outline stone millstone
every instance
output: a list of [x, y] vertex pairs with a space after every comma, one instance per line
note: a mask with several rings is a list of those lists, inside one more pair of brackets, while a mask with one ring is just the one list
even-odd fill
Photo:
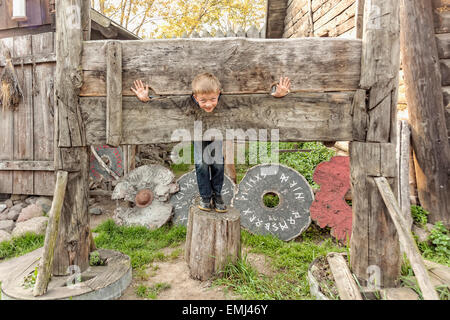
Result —
[[[177, 181], [180, 190], [171, 197], [170, 202], [174, 208], [173, 223], [176, 224], [187, 225], [189, 210], [190, 207], [198, 202], [200, 198], [197, 181], [195, 170], [193, 170], [181, 176]], [[228, 206], [232, 205], [235, 192], [235, 183], [226, 175], [224, 175], [224, 182], [222, 190], [222, 196], [225, 203]]]
[[135, 206], [131, 208], [124, 208], [120, 207], [116, 209], [114, 219], [118, 225], [141, 225], [151, 229], [158, 228], [165, 224], [171, 219], [173, 206], [168, 202], [170, 195], [178, 190], [178, 185], [174, 183], [175, 177], [173, 173], [168, 169], [160, 165], [146, 165], [137, 168], [121, 179], [114, 189], [112, 196], [112, 200], [122, 199], [134, 203], [137, 195], [139, 191], [146, 189], [150, 190], [153, 194], [154, 198], [150, 205], [142, 208]]
[[[265, 164], [255, 166], [248, 170], [238, 187], [238, 191], [234, 200], [234, 207], [238, 209], [241, 213], [241, 225], [246, 229], [252, 233], [265, 235], [270, 234], [282, 240], [287, 241], [294, 239], [309, 227], [311, 221], [309, 209], [314, 199], [314, 195], [312, 190], [305, 178], [299, 173], [293, 169], [283, 165], [277, 164], [275, 165]], [[279, 197], [279, 202], [277, 206], [273, 208], [267, 207], [263, 201], [263, 196], [269, 193], [275, 194]]]
[[320, 190], [316, 193], [315, 198], [310, 210], [312, 219], [322, 228], [327, 226], [331, 227], [331, 235], [338, 239], [343, 241], [350, 240], [352, 229], [352, 208], [348, 205], [344, 199], [345, 195], [351, 186], [350, 181], [350, 161], [349, 157], [343, 156], [333, 157], [329, 162], [323, 162], [318, 165], [314, 173], [313, 178], [316, 183], [320, 185]]

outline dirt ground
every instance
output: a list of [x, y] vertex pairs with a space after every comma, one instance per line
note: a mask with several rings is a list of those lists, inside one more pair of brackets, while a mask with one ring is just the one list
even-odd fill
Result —
[[[189, 269], [184, 259], [184, 243], [178, 247], [172, 248], [166, 248], [162, 251], [166, 256], [170, 256], [170, 253], [175, 250], [181, 251], [177, 258], [168, 261], [152, 263], [144, 272], [148, 275], [148, 279], [144, 280], [139, 277], [133, 269], [133, 281], [118, 300], [143, 300], [136, 293], [136, 288], [140, 285], [144, 285], [150, 287], [158, 283], [170, 284], [170, 288], [164, 290], [159, 293], [157, 299], [166, 300], [227, 300], [240, 299], [240, 297], [223, 287], [212, 286], [211, 281], [201, 281], [190, 278], [189, 273]], [[101, 208], [103, 213], [100, 215], [90, 215], [91, 220], [90, 223], [92, 229], [108, 219], [113, 217], [116, 206], [116, 202], [104, 197], [98, 197], [94, 203], [91, 199], [91, 207], [97, 207]], [[261, 273], [269, 276], [274, 274], [270, 266], [270, 262], [264, 255], [248, 253], [248, 248], [244, 247], [242, 251], [243, 255], [247, 254], [247, 261]]]

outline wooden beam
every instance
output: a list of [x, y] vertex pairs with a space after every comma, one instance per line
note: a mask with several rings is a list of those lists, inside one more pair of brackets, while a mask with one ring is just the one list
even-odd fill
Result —
[[55, 75], [55, 139], [55, 158], [54, 162], [55, 170], [71, 171], [68, 177], [68, 184], [61, 215], [60, 225], [54, 254], [53, 275], [65, 275], [70, 272], [69, 266], [76, 267], [81, 273], [89, 267], [90, 237], [88, 203], [90, 155], [86, 145], [84, 124], [81, 114], [78, 95], [83, 82], [81, 67], [81, 56], [83, 44], [83, 40], [89, 40], [89, 24], [90, 0], [62, 0], [56, 2], [56, 26], [55, 40], [57, 61]]
[[5, 170], [28, 171], [54, 171], [54, 168], [53, 161], [42, 161], [22, 160], [7, 161], [3, 160], [1, 161], [0, 162], [0, 170]]
[[55, 246], [58, 233], [60, 217], [66, 190], [68, 176], [68, 172], [62, 171], [57, 172], [55, 189], [52, 204], [49, 215], [49, 222], [47, 226], [43, 254], [40, 262], [35, 286], [33, 290], [33, 296], [40, 296], [47, 292], [47, 288], [51, 275], [53, 263]]
[[[182, 95], [191, 93], [191, 82], [196, 74], [207, 71], [216, 75], [221, 82], [224, 93], [233, 94], [260, 93], [268, 93], [273, 83], [278, 82], [281, 75], [291, 78], [292, 87], [291, 92], [342, 91], [357, 89], [360, 77], [361, 40], [325, 38], [272, 39], [226, 38], [199, 38], [197, 39], [162, 39], [121, 41], [122, 46], [123, 80], [122, 78], [123, 95], [135, 95], [130, 89], [136, 79], [141, 79], [146, 83], [159, 95]], [[106, 41], [89, 41], [84, 43], [84, 48], [82, 54], [83, 84], [80, 96], [106, 96]]]
[[120, 144], [122, 136], [122, 47], [120, 42], [116, 41], [109, 41], [107, 44], [107, 53], [106, 57], [107, 71], [107, 91], [106, 104], [107, 108], [106, 117], [106, 132], [107, 144], [113, 146], [118, 147]]
[[432, 2], [427, 0], [406, 1], [402, 0], [401, 5], [402, 60], [406, 89], [406, 96], [408, 101], [409, 121], [411, 129], [412, 146], [414, 150], [418, 195], [422, 207], [430, 212], [429, 219], [431, 223], [441, 221], [450, 228], [450, 181], [447, 176], [450, 169], [450, 146], [448, 142], [448, 133], [446, 124], [437, 47], [433, 25]]
[[[135, 97], [123, 97], [123, 112], [122, 116], [123, 128], [121, 144], [132, 144], [167, 143], [173, 142], [171, 137], [175, 130], [185, 128], [194, 137], [193, 133], [194, 121], [202, 121], [203, 131], [213, 128], [221, 131], [225, 138], [225, 129], [252, 129], [256, 130], [265, 129], [269, 130], [269, 140], [271, 129], [278, 129], [280, 141], [352, 141], [352, 119], [350, 112], [354, 92], [338, 92], [334, 93], [302, 93], [290, 94], [282, 98], [274, 98], [268, 94], [240, 95], [222, 95], [218, 105], [212, 114], [208, 114], [194, 105], [190, 96], [177, 96], [156, 98], [147, 103], [143, 103]], [[106, 99], [101, 97], [84, 97], [80, 99], [83, 116], [85, 120], [87, 143], [91, 145], [100, 145], [106, 143]]]
[[432, 284], [430, 278], [426, 269], [418, 248], [410, 231], [408, 231], [407, 223], [398, 204], [386, 178], [382, 177], [375, 177], [374, 179], [380, 193], [387, 207], [390, 216], [397, 230], [402, 247], [410, 262], [423, 296], [425, 300], [439, 300], [439, 297]]
[[[47, 53], [43, 54], [40, 54], [30, 55], [19, 57], [13, 57], [12, 60], [12, 64], [15, 66], [21, 66], [19, 65], [46, 63], [56, 62], [56, 57], [55, 53]], [[1, 56], [0, 67], [4, 67], [5, 66], [5, 62], [3, 56]]]
[[398, 143], [396, 153], [397, 151], [397, 167], [399, 180], [398, 187], [398, 194], [397, 198], [404, 218], [407, 223], [408, 230], [412, 228], [413, 220], [411, 214], [411, 205], [410, 194], [409, 175], [410, 145], [410, 131], [409, 126], [406, 120], [398, 121], [398, 130], [397, 130], [399, 138], [397, 140]]
[[329, 253], [327, 256], [327, 260], [329, 264], [331, 270], [340, 296], [340, 300], [363, 300], [359, 289], [350, 271], [346, 261], [341, 254], [335, 253]]
[[399, 5], [397, 1], [385, 0], [372, 0], [364, 4], [364, 20], [362, 46], [360, 89], [366, 90], [368, 97], [365, 108], [362, 104], [362, 94], [354, 109], [355, 124], [354, 137], [362, 142], [353, 142], [350, 146], [352, 193], [353, 197], [352, 208], [353, 212], [352, 233], [350, 248], [352, 270], [358, 278], [362, 285], [367, 285], [370, 280], [370, 270], [377, 267], [382, 271], [377, 285], [384, 287], [393, 287], [397, 285], [402, 261], [401, 257], [396, 228], [390, 221], [389, 215], [372, 177], [377, 176], [389, 177], [393, 187], [396, 189], [397, 179], [395, 144], [398, 79], [400, 65], [399, 42]]

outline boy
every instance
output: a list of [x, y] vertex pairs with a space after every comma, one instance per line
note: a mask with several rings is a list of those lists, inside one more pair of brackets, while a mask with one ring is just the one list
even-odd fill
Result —
[[[210, 211], [214, 208], [216, 212], [223, 213], [229, 211], [222, 198], [221, 193], [224, 177], [224, 160], [221, 140], [215, 140], [213, 141], [194, 141], [194, 160], [198, 186], [201, 199], [198, 208], [204, 211]], [[196, 76], [192, 82], [192, 93], [190, 98], [193, 103], [205, 112], [209, 113], [213, 112], [219, 102], [221, 94], [221, 85], [219, 80], [213, 75], [209, 73], [203, 73]], [[276, 86], [271, 95], [278, 98], [283, 97], [289, 93], [290, 86], [290, 82], [289, 78], [280, 77], [280, 81]], [[141, 101], [146, 102], [150, 100], [148, 96], [148, 85], [144, 86], [141, 80], [136, 80], [134, 83], [136, 87], [131, 89]]]

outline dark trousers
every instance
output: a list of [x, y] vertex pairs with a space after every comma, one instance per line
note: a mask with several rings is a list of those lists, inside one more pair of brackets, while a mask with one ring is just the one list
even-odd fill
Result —
[[214, 141], [194, 141], [194, 159], [197, 181], [200, 195], [204, 201], [209, 202], [214, 195], [221, 195], [222, 188], [224, 180], [224, 159], [222, 149], [222, 141], [218, 140]]

